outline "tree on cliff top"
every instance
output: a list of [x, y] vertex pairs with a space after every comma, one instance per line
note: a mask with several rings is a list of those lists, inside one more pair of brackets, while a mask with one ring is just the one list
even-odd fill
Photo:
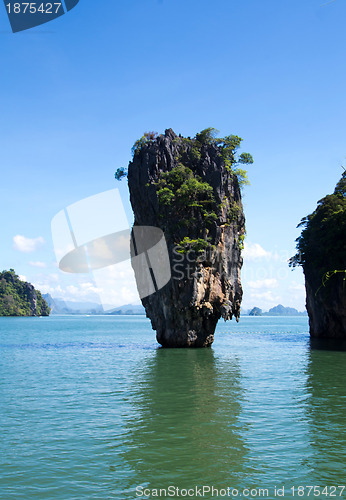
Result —
[[316, 209], [313, 213], [302, 219], [298, 227], [303, 227], [302, 233], [297, 240], [297, 252], [295, 256], [290, 259], [290, 266], [293, 267], [300, 265], [306, 270], [312, 270], [320, 275], [320, 280], [326, 282], [331, 276], [342, 273], [346, 275], [346, 170], [337, 184], [333, 194], [329, 195], [318, 201], [318, 205]]
[[[183, 138], [186, 145], [190, 146], [191, 159], [200, 160], [201, 150], [204, 145], [213, 144], [217, 146], [224, 160], [226, 168], [233, 172], [233, 174], [237, 176], [240, 187], [249, 184], [246, 171], [241, 166], [252, 164], [254, 160], [251, 154], [244, 152], [238, 155], [237, 153], [243, 139], [235, 135], [229, 135], [222, 138], [217, 137], [219, 132], [216, 128], [209, 127], [196, 134], [195, 138]], [[133, 156], [139, 153], [142, 147], [149, 142], [155, 140], [159, 135], [155, 132], [145, 132], [143, 136], [135, 142], [132, 148], [132, 152]], [[120, 167], [115, 173], [115, 179], [119, 181], [127, 176], [127, 169]]]
[[[242, 207], [235, 200], [227, 199], [217, 200], [212, 185], [203, 176], [203, 163], [208, 160], [210, 153], [216, 161], [221, 172], [225, 170], [228, 178], [233, 178], [240, 188], [249, 183], [244, 165], [253, 164], [252, 154], [244, 152], [238, 153], [243, 139], [236, 135], [229, 135], [222, 138], [217, 137], [219, 131], [214, 128], [209, 127], [196, 134], [194, 138], [178, 136], [170, 129], [166, 130], [165, 135], [159, 135], [155, 132], [147, 132], [132, 146], [133, 162], [142, 153], [152, 146], [158, 146], [171, 130], [175, 164], [172, 169], [160, 173], [159, 179], [153, 184], [156, 188], [161, 220], [175, 221], [170, 227], [176, 226], [175, 242], [178, 247], [177, 252], [186, 253], [192, 250], [199, 254], [209, 247], [209, 234], [216, 226], [218, 221], [228, 226], [243, 222]], [[128, 175], [128, 170], [122, 167], [115, 172], [115, 179], [119, 181]], [[238, 246], [242, 251], [245, 234], [241, 233], [238, 239]], [[180, 231], [185, 227], [186, 231]]]

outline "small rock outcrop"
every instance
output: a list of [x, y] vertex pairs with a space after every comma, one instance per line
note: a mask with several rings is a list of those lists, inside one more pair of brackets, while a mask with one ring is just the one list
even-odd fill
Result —
[[141, 300], [157, 334], [157, 341], [164, 347], [206, 347], [212, 344], [217, 321], [222, 317], [227, 320], [234, 316], [238, 321], [242, 296], [240, 273], [243, 261], [241, 255], [245, 230], [245, 223], [239, 183], [245, 180], [245, 172], [239, 168], [241, 163], [252, 163], [252, 157], [247, 152], [237, 156], [236, 152], [242, 140], [236, 136], [229, 136], [223, 139], [215, 139], [214, 129], [206, 129], [192, 139], [178, 136], [169, 128], [164, 135], [147, 134], [135, 144], [133, 161], [129, 163], [128, 178], [130, 197], [135, 217], [134, 226], [153, 226], [162, 230], [165, 236], [171, 267], [171, 279], [164, 287]]
[[297, 240], [297, 253], [291, 260], [291, 266], [302, 265], [305, 277], [306, 293], [306, 306], [309, 317], [310, 334], [312, 338], [339, 339], [346, 339], [346, 172], [344, 172], [332, 195], [328, 195], [319, 201], [316, 210], [302, 220], [300, 224], [303, 228], [301, 235]]
[[0, 273], [0, 316], [49, 316], [50, 312], [50, 309], [47, 303], [43, 298], [40, 291], [36, 290], [33, 285], [20, 279], [15, 273], [13, 269], [8, 270]]

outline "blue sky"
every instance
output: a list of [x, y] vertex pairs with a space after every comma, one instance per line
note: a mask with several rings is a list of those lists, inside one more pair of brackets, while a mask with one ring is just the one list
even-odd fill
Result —
[[[133, 142], [147, 130], [162, 132], [170, 126], [178, 133], [191, 136], [210, 125], [218, 129], [221, 135], [236, 134], [244, 138], [243, 150], [251, 152], [256, 162], [249, 169], [250, 186], [243, 191], [247, 223], [247, 245], [244, 268], [244, 308], [259, 306], [266, 309], [280, 302], [302, 310], [304, 306], [303, 276], [300, 270], [290, 271], [286, 259], [294, 253], [295, 239], [299, 234], [296, 226], [302, 217], [314, 210], [317, 200], [332, 191], [342, 172], [341, 164], [345, 163], [346, 71], [345, 0], [337, 0], [323, 6], [323, 0], [287, 1], [261, 0], [152, 0], [102, 1], [80, 0], [79, 4], [66, 15], [45, 25], [12, 35], [4, 7], [0, 12], [0, 43], [1, 93], [0, 97], [1, 239], [1, 269], [13, 268], [43, 290], [57, 296], [78, 300], [97, 300], [91, 276], [64, 275], [56, 266], [50, 227], [53, 216], [71, 203], [116, 187], [113, 175], [117, 168], [129, 164]], [[117, 276], [115, 303], [135, 301], [133, 285], [124, 271]], [[126, 184], [121, 182], [121, 192], [126, 200]]]

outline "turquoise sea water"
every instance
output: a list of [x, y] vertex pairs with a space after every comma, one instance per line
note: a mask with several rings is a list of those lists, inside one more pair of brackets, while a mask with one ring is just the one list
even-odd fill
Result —
[[[340, 498], [341, 488], [334, 490], [333, 486], [346, 486], [346, 351], [312, 349], [309, 341], [307, 318], [242, 317], [240, 322], [219, 323], [212, 349], [189, 350], [159, 349], [148, 320], [143, 317], [66, 317], [43, 318], [0, 318], [0, 419], [1, 424], [0, 499], [36, 499], [55, 500], [155, 498], [155, 489], [182, 488], [168, 491], [178, 498], [202, 498], [196, 486], [215, 487], [220, 493], [204, 491], [204, 498], [224, 498], [226, 488], [238, 489], [238, 495], [227, 498], [281, 498], [274, 489], [285, 487], [284, 498]], [[325, 487], [324, 495], [317, 496], [318, 490], [293, 490], [289, 488], [309, 485]], [[151, 496], [143, 496], [144, 488], [150, 489]]]

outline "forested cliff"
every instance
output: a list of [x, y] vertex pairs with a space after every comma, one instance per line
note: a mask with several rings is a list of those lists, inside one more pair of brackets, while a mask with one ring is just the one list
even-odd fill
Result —
[[21, 280], [12, 268], [8, 271], [4, 271], [0, 273], [0, 316], [49, 316], [50, 312], [50, 309], [47, 303], [43, 298], [40, 291], [36, 290], [33, 285]]

